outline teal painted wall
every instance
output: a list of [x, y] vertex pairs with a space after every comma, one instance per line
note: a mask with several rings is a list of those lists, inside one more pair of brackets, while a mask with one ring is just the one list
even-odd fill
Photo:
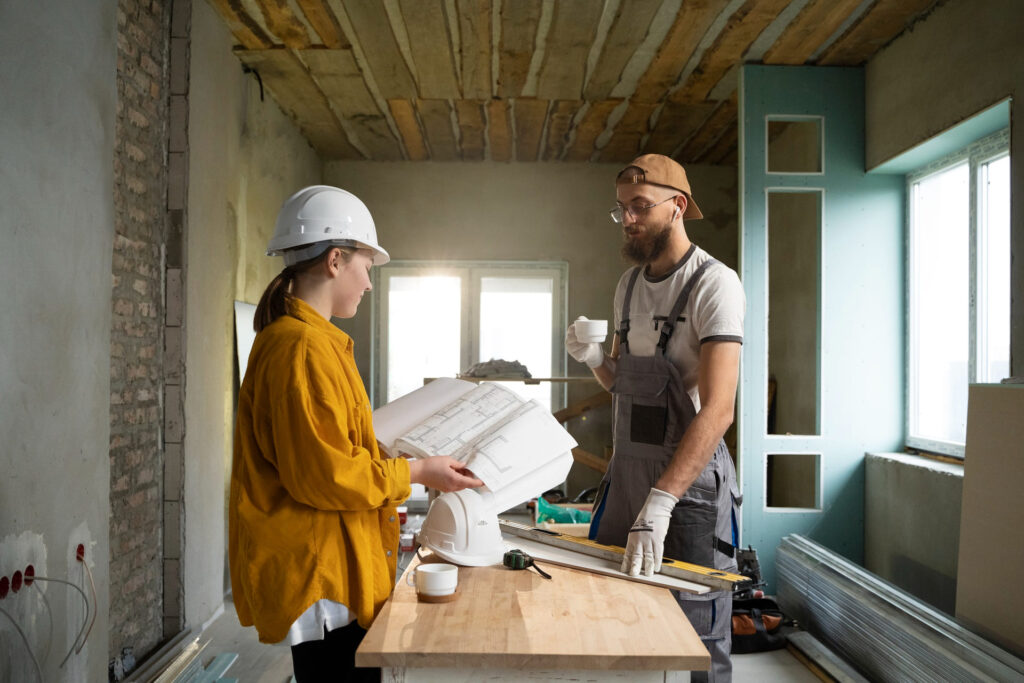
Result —
[[[747, 297], [745, 342], [741, 367], [738, 462], [743, 493], [741, 543], [756, 547], [770, 591], [775, 589], [775, 550], [780, 539], [790, 533], [804, 534], [860, 564], [864, 555], [864, 458], [867, 451], [897, 451], [903, 442], [904, 332], [904, 176], [865, 174], [864, 131], [864, 80], [862, 68], [748, 66], [742, 68], [740, 87], [740, 271]], [[768, 296], [767, 247], [767, 191], [803, 189], [821, 191], [819, 355], [805, 360], [818, 365], [819, 435], [770, 435], [766, 433]], [[824, 155], [823, 174], [767, 174], [765, 116], [822, 116]], [[766, 508], [766, 460], [769, 453], [820, 453], [819, 509]]]

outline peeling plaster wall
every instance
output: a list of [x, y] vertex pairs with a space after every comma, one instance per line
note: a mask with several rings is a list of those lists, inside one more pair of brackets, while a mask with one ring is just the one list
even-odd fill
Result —
[[185, 386], [185, 502], [184, 569], [186, 622], [195, 628], [210, 618], [221, 606], [226, 587], [226, 497], [234, 418], [234, 337], [233, 300], [240, 298], [255, 303], [267, 282], [282, 265], [263, 255], [280, 203], [298, 187], [318, 182], [322, 166], [317, 156], [269, 96], [261, 103], [256, 82], [243, 74], [241, 64], [231, 51], [233, 41], [223, 22], [205, 2], [193, 2], [189, 104], [189, 166], [185, 280], [186, 373]]
[[[379, 241], [394, 259], [526, 260], [566, 261], [568, 265], [568, 320], [581, 316], [611, 319], [614, 288], [628, 265], [620, 255], [621, 229], [607, 216], [615, 201], [614, 178], [623, 165], [586, 163], [437, 163], [328, 162], [325, 167], [324, 181], [351, 191], [366, 203], [376, 223]], [[690, 239], [734, 269], [737, 262], [737, 173], [734, 167], [694, 166], [687, 168], [694, 195], [706, 218], [686, 225]], [[354, 339], [357, 364], [369, 389], [371, 378], [371, 311], [366, 300], [355, 318], [338, 322]], [[585, 423], [574, 422], [570, 427], [582, 447], [599, 456], [611, 442], [610, 409], [593, 410]], [[597, 483], [597, 473], [575, 465], [569, 484], [572, 493]], [[579, 400], [599, 391], [599, 384], [582, 383], [569, 386], [568, 402]], [[586, 368], [569, 357], [566, 367], [570, 376], [588, 376]]]
[[[24, 617], [32, 647], [39, 653], [50, 642], [50, 656], [41, 661], [44, 681], [106, 681], [108, 634], [109, 399], [110, 382], [111, 272], [114, 230], [113, 169], [116, 92], [116, 1], [91, 2], [88, 12], [73, 0], [38, 3], [22, 1], [0, 2], [0, 237], [0, 292], [0, 497], [0, 541], [6, 562], [33, 560], [37, 574], [72, 581], [85, 588], [82, 565], [74, 560], [74, 543], [83, 542], [97, 589], [98, 616], [85, 648], [59, 672], [58, 665], [81, 622], [82, 601], [75, 594], [54, 583], [46, 588], [53, 620], [53, 639], [47, 640], [47, 617], [35, 591], [40, 582], [3, 601], [4, 610]], [[35, 671], [16, 632], [0, 617], [0, 680], [35, 680]], [[5, 564], [0, 570], [9, 577], [15, 570]], [[33, 606], [15, 603], [37, 597]], [[39, 615], [35, 630], [26, 623]]]

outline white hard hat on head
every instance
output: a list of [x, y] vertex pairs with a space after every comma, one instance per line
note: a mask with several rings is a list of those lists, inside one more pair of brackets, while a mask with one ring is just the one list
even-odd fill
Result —
[[330, 245], [366, 248], [374, 252], [373, 263], [381, 266], [390, 260], [388, 253], [378, 244], [374, 222], [365, 204], [354, 195], [339, 188], [323, 185], [315, 185], [299, 190], [285, 201], [278, 215], [274, 235], [267, 246], [267, 256], [282, 255], [286, 265], [290, 266], [315, 257]]

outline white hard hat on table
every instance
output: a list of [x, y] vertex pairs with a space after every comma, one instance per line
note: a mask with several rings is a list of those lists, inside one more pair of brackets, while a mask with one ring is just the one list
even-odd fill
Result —
[[285, 201], [278, 215], [274, 235], [267, 246], [267, 256], [282, 255], [287, 267], [319, 255], [328, 245], [367, 248], [374, 252], [373, 265], [383, 265], [391, 259], [388, 254], [378, 243], [374, 222], [366, 205], [354, 195], [339, 188], [323, 185], [315, 185], [299, 190]]

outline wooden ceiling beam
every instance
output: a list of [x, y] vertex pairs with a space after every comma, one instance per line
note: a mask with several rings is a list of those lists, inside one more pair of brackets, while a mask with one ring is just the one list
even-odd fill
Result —
[[594, 152], [596, 140], [605, 129], [610, 115], [624, 101], [620, 98], [590, 102], [589, 107], [577, 125], [575, 131], [575, 137], [566, 155], [566, 159], [570, 161], [589, 161]]
[[722, 102], [707, 120], [696, 134], [686, 143], [681, 151], [674, 157], [682, 163], [690, 163], [702, 157], [708, 148], [725, 132], [728, 127], [737, 125], [738, 119], [737, 92], [734, 92], [731, 98]]
[[657, 153], [670, 156], [697, 131], [714, 111], [718, 103], [714, 102], [679, 103], [667, 102], [661, 111], [643, 151], [647, 153]]
[[452, 110], [448, 100], [444, 99], [417, 99], [416, 104], [425, 133], [431, 159], [438, 161], [455, 161], [458, 157], [458, 147], [451, 120]]
[[468, 161], [482, 161], [485, 156], [485, 123], [483, 103], [478, 101], [464, 100], [457, 100], [456, 105], [456, 112], [460, 133], [461, 159]]
[[[360, 45], [381, 96], [386, 99], [402, 99], [411, 100], [417, 97], [416, 84], [399, 48], [382, 0], [359, 0], [345, 2], [340, 10], [346, 12], [352, 27], [353, 35], [348, 36], [349, 41]], [[339, 4], [342, 0], [334, 0], [334, 4]]]
[[697, 66], [684, 85], [670, 97], [673, 101], [680, 102], [705, 100], [713, 88], [734, 66], [742, 61], [743, 56], [755, 40], [771, 23], [791, 0], [748, 0], [727, 20], [726, 25], [710, 47], [706, 50]]
[[456, 74], [451, 38], [443, 0], [400, 0], [399, 5], [404, 22], [413, 62], [416, 66], [416, 76], [419, 95], [425, 99], [458, 99], [460, 95]]
[[542, 9], [541, 0], [517, 0], [513, 2], [502, 2], [500, 12], [499, 69], [497, 88], [497, 95], [504, 98], [517, 97], [521, 94], [527, 78]]
[[559, 100], [552, 103], [551, 109], [547, 123], [547, 133], [542, 156], [544, 161], [556, 161], [561, 159], [566, 152], [571, 130], [573, 119], [583, 103], [582, 100]]
[[603, 3], [590, 0], [560, 0], [554, 6], [551, 26], [547, 36], [543, 61], [538, 75], [537, 86], [537, 97], [544, 100], [567, 99], [581, 99], [583, 91], [583, 84], [590, 48], [595, 38], [597, 27], [602, 13]]
[[395, 122], [403, 141], [407, 156], [410, 161], [423, 161], [429, 159], [429, 154], [415, 108], [411, 101], [402, 99], [390, 99], [388, 103], [388, 107]]
[[817, 62], [820, 65], [837, 65], [856, 66], [862, 64], [894, 38], [905, 30], [917, 19], [937, 4], [938, 0], [877, 0], [862, 17], [820, 56]]
[[762, 60], [765, 64], [792, 65], [802, 65], [808, 62], [813, 54], [833, 35], [852, 12], [861, 4], [861, 0], [811, 0], [765, 53]]
[[512, 134], [509, 110], [511, 101], [505, 100], [492, 99], [487, 103], [488, 131], [488, 137], [490, 148], [490, 158], [495, 161], [506, 162], [512, 160]]
[[305, 137], [322, 158], [333, 159], [362, 159], [363, 155], [348, 139], [347, 135], [339, 123], [326, 98], [297, 57], [290, 50], [279, 48], [264, 50], [236, 50], [236, 54], [242, 62], [259, 73], [262, 81], [278, 106], [294, 120]]
[[537, 161], [540, 151], [539, 147], [543, 128], [546, 120], [549, 101], [532, 98], [518, 98], [513, 101], [514, 131], [514, 138], [516, 157], [516, 161]]
[[[698, 158], [695, 161], [706, 164], [715, 165], [735, 165], [735, 159], [738, 147], [738, 118], [737, 125], [727, 127], [715, 142]], [[730, 159], [734, 160], [730, 163]]]
[[663, 0], [623, 0], [619, 7], [592, 73], [589, 78], [584, 91], [584, 98], [589, 101], [606, 99], [618, 83], [626, 65], [647, 36], [653, 18]]
[[650, 132], [649, 125], [650, 118], [658, 105], [653, 103], [639, 102], [630, 102], [623, 116], [615, 127], [614, 132], [606, 145], [600, 150], [599, 161], [606, 162], [628, 162], [639, 155], [643, 138]]
[[287, 0], [259, 0], [258, 4], [268, 28], [286, 47], [296, 49], [308, 48], [312, 44], [305, 26], [302, 21], [295, 16]]
[[472, 100], [488, 100], [492, 95], [492, 18], [491, 0], [457, 0], [456, 7], [459, 21], [461, 70], [462, 76], [462, 97]]
[[266, 49], [272, 47], [274, 41], [263, 30], [244, 10], [238, 0], [210, 0], [213, 7], [221, 16], [227, 25], [228, 29], [243, 48], [250, 50]]
[[683, 2], [673, 24], [647, 69], [639, 80], [635, 91], [630, 98], [633, 102], [661, 102], [669, 89], [673, 87], [699, 44], [701, 39], [717, 17], [725, 8], [729, 0], [694, 0]]
[[371, 159], [393, 161], [403, 159], [402, 150], [387, 121], [367, 87], [351, 50], [308, 49], [296, 52], [300, 59], [307, 67], [314, 81], [325, 95], [341, 120], [341, 125], [349, 130]]
[[336, 17], [324, 0], [295, 0], [305, 15], [306, 19], [318, 35], [324, 46], [331, 49], [348, 49], [350, 45], [342, 30]]

